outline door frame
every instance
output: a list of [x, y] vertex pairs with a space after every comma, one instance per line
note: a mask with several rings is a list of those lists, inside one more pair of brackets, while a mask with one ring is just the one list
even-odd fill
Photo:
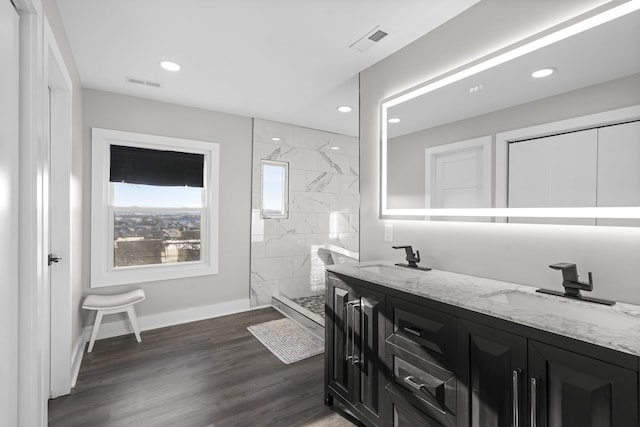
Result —
[[60, 258], [60, 262], [51, 266], [48, 270], [49, 276], [48, 298], [45, 294], [45, 305], [50, 306], [48, 319], [50, 319], [49, 334], [45, 333], [45, 341], [50, 337], [49, 344], [44, 347], [50, 349], [49, 360], [49, 391], [51, 399], [70, 393], [72, 380], [72, 357], [76, 356], [72, 349], [73, 342], [72, 338], [71, 251], [71, 210], [70, 206], [72, 178], [71, 169], [72, 152], [71, 148], [72, 132], [72, 81], [50, 26], [45, 17], [45, 74], [47, 79], [49, 95], [48, 109], [49, 129], [49, 197], [56, 203], [44, 203], [50, 212], [47, 218], [46, 211], [43, 219], [55, 227], [44, 226], [45, 240], [49, 237], [49, 252]]
[[42, 149], [44, 130], [44, 103], [43, 12], [40, 0], [13, 0], [19, 14], [20, 48], [20, 108], [19, 130], [20, 134], [19, 165], [19, 222], [19, 301], [18, 305], [19, 317], [18, 331], [19, 335], [18, 352], [18, 426], [43, 426], [47, 424], [47, 408], [48, 386], [43, 370], [45, 359], [43, 344], [45, 329], [42, 313], [46, 308], [44, 296], [44, 260], [42, 188]]
[[3, 278], [0, 288], [0, 364], [0, 417], [5, 425], [16, 425], [18, 421], [18, 401], [16, 391], [18, 387], [19, 376], [17, 370], [19, 363], [18, 347], [19, 343], [18, 323], [19, 284], [18, 252], [15, 250], [19, 239], [18, 229], [19, 225], [19, 85], [20, 78], [19, 61], [19, 15], [10, 1], [4, 0], [0, 6], [0, 53], [5, 60], [0, 67], [0, 122], [2, 126], [0, 130], [0, 198], [0, 232], [3, 238], [0, 248], [0, 268]]
[[[51, 393], [50, 368], [50, 322], [49, 275], [47, 262], [49, 240], [48, 179], [49, 150], [48, 107], [49, 103], [48, 84], [52, 83], [55, 90], [54, 102], [58, 105], [58, 90], [65, 87], [71, 88], [71, 81], [64, 67], [64, 62], [51, 31], [46, 22], [41, 0], [13, 0], [19, 14], [20, 50], [19, 170], [19, 250], [18, 355], [20, 362], [18, 366], [18, 426], [46, 426], [48, 422], [47, 401]], [[63, 151], [65, 143], [70, 153], [71, 108], [69, 91], [65, 102], [69, 104], [55, 110], [63, 111], [63, 117], [56, 116], [52, 128], [54, 145], [61, 141], [64, 146], [53, 145]], [[66, 173], [70, 178], [70, 163], [59, 169], [56, 162], [55, 175]], [[58, 343], [61, 349], [71, 337], [69, 328], [68, 337], [60, 339], [56, 344], [54, 352], [58, 358]], [[68, 195], [66, 201], [55, 205], [68, 210]], [[60, 197], [56, 191], [52, 197]], [[68, 291], [72, 285], [67, 281]], [[70, 357], [65, 363], [70, 365]], [[65, 161], [70, 162], [70, 155]]]

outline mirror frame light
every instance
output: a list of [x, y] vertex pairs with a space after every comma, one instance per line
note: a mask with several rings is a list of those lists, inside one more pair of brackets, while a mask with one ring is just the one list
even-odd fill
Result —
[[524, 217], [581, 218], [640, 219], [640, 207], [585, 207], [563, 208], [510, 208], [402, 209], [388, 209], [387, 198], [387, 110], [391, 107], [446, 86], [554, 43], [631, 13], [640, 9], [640, 0], [630, 0], [617, 6], [609, 8], [599, 13], [589, 12], [586, 17], [561, 28], [555, 27], [540, 36], [535, 36], [515, 45], [499, 51], [487, 58], [482, 58], [444, 75], [431, 80], [423, 85], [400, 94], [382, 102], [380, 119], [381, 127], [380, 162], [380, 211], [382, 219], [388, 218], [429, 216], [482, 217]]

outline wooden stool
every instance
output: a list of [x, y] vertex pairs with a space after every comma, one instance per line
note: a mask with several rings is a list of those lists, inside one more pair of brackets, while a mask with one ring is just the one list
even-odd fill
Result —
[[103, 315], [123, 312], [127, 312], [130, 321], [138, 343], [141, 342], [140, 332], [138, 326], [135, 311], [133, 305], [145, 299], [146, 297], [143, 289], [136, 289], [131, 291], [120, 294], [112, 295], [88, 295], [83, 302], [82, 308], [88, 310], [95, 310], [97, 311], [88, 349], [88, 352], [92, 352], [94, 344]]

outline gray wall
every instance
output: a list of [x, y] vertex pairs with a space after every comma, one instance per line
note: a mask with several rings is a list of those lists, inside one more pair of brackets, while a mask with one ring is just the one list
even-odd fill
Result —
[[91, 128], [95, 127], [173, 137], [216, 142], [220, 144], [219, 245], [219, 274], [215, 275], [94, 289], [90, 289], [90, 251], [84, 251], [83, 262], [83, 293], [112, 293], [136, 287], [146, 290], [147, 299], [136, 306], [136, 312], [141, 316], [197, 307], [244, 299], [249, 300], [251, 183], [251, 162], [252, 122], [249, 118], [87, 89], [83, 89], [84, 180], [83, 185], [83, 228], [84, 236], [83, 247], [90, 248], [90, 232]]
[[[361, 151], [361, 260], [386, 259], [402, 260], [403, 255], [391, 248], [391, 244], [411, 244], [422, 252], [423, 263], [435, 268], [540, 287], [561, 289], [561, 276], [547, 267], [551, 263], [562, 261], [578, 263], [580, 275], [586, 276], [587, 271], [593, 271], [595, 286], [594, 295], [640, 304], [640, 264], [636, 261], [640, 248], [640, 228], [510, 224], [409, 221], [385, 221], [379, 219], [379, 109], [381, 100], [507, 45], [554, 25], [605, 2], [586, 0], [568, 0], [560, 2], [515, 2], [511, 0], [484, 0], [429, 34], [361, 73], [361, 122], [360, 127]], [[394, 243], [383, 242], [385, 222], [394, 225]]]
[[425, 163], [425, 148], [490, 135], [494, 137], [497, 133], [601, 112], [640, 104], [640, 73], [635, 75], [532, 102], [515, 107], [409, 134], [391, 139], [388, 146], [388, 203], [390, 208], [425, 208], [425, 180], [419, 178], [424, 177]]

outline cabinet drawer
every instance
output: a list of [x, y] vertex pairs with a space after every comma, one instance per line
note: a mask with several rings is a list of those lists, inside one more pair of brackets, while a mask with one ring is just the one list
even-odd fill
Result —
[[[456, 333], [456, 317], [418, 305], [397, 299], [389, 299], [389, 316], [393, 319], [392, 328], [387, 340], [397, 346], [404, 348], [425, 358], [430, 359], [440, 365], [452, 370], [455, 359]], [[428, 356], [418, 354], [427, 352]]]
[[410, 404], [404, 401], [402, 397], [389, 390], [388, 394], [391, 404], [390, 403], [391, 414], [390, 425], [394, 427], [415, 427], [419, 426], [430, 427], [441, 427], [445, 425], [425, 414]]
[[386, 349], [389, 354], [388, 358], [391, 374], [391, 378], [386, 388], [397, 396], [397, 399], [401, 399], [444, 425], [454, 425], [456, 418], [456, 377], [452, 372], [418, 357], [399, 348], [388, 344]]

